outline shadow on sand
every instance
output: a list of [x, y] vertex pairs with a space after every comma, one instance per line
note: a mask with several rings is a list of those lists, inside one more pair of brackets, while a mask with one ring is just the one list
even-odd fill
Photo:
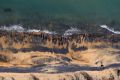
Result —
[[[62, 49], [56, 48], [49, 48], [41, 46], [34, 46], [36, 47], [28, 48], [22, 48], [17, 50], [15, 49], [11, 49], [12, 52], [22, 51], [23, 52], [29, 52], [34, 51], [45, 52], [49, 52], [53, 53], [53, 52], [57, 54], [64, 54], [68, 53], [68, 49], [66, 48], [60, 48]], [[72, 48], [73, 51], [83, 51], [89, 49], [83, 46], [80, 47], [76, 48]]]
[[50, 69], [49, 68], [51, 69], [52, 67], [52, 69], [56, 71], [57, 72], [50, 72], [53, 73], [60, 73], [69, 72], [84, 71], [99, 71], [112, 68], [119, 68], [120, 67], [120, 63], [114, 63], [116, 64], [111, 64], [107, 66], [103, 67], [97, 67], [83, 66], [76, 65], [72, 64], [68, 65], [52, 66], [52, 65], [38, 66], [34, 67], [36, 66], [30, 68], [26, 68], [14, 67], [9, 67], [11, 68], [5, 67], [0, 67], [0, 72], [6, 72], [21, 73], [27, 73], [31, 72], [38, 73], [45, 73], [47, 72], [42, 70], [46, 68], [46, 69]]

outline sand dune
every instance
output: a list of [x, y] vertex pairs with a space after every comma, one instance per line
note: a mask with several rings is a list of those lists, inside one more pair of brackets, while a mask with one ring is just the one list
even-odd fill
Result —
[[[33, 80], [37, 80], [37, 79], [41, 80], [78, 80], [100, 80], [119, 80], [117, 76], [117, 69], [118, 71], [120, 66], [119, 59], [116, 58], [119, 56], [119, 49], [109, 48], [105, 48], [103, 49], [90, 49], [83, 51], [78, 51], [73, 53], [77, 55], [77, 58], [75, 59], [71, 59], [71, 57], [67, 55], [62, 54], [58, 54], [47, 52], [30, 52], [22, 53], [24, 52], [19, 52], [16, 54], [12, 54], [12, 59], [11, 58], [9, 62], [1, 62], [0, 65], [1, 65], [0, 70], [0, 76], [3, 76], [4, 78], [11, 77], [9, 78], [13, 78], [16, 80], [28, 80], [28, 78], [38, 78], [36, 79], [32, 79]], [[101, 60], [104, 66], [105, 67], [101, 67]], [[6, 53], [10, 54], [12, 53], [7, 52]], [[74, 54], [73, 56], [75, 57]], [[114, 51], [114, 55], [113, 53]], [[96, 63], [97, 61], [97, 65]], [[50, 76], [52, 77], [49, 77]], [[88, 78], [90, 79], [87, 79]]]
[[[119, 37], [117, 40], [118, 35], [115, 37], [115, 35], [108, 36], [104, 36], [98, 35], [84, 34], [68, 36], [66, 39], [66, 37], [62, 37], [59, 35], [51, 35], [44, 33], [32, 33], [28, 34], [24, 33], [18, 33], [12, 32], [8, 35], [7, 36], [8, 32], [4, 33], [0, 33], [1, 34], [0, 38], [0, 79], [2, 80], [1, 78], [5, 78], [4, 80], [33, 80], [119, 80], [120, 70], [119, 71], [120, 65], [120, 48]], [[114, 37], [114, 39], [111, 39], [111, 37]]]

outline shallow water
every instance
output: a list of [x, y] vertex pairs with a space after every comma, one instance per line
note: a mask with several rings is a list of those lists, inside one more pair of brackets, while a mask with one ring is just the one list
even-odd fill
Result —
[[117, 29], [120, 29], [119, 27], [120, 21], [120, 4], [120, 0], [28, 0], [0, 0], [0, 23], [1, 25], [12, 24], [25, 24], [23, 23], [27, 24], [25, 25], [33, 23], [31, 24], [35, 25], [33, 24], [38, 24], [42, 22], [45, 22], [53, 20], [60, 22], [69, 23], [73, 23], [84, 22], [91, 23], [104, 24], [108, 24], [113, 25], [110, 27], [113, 27]]

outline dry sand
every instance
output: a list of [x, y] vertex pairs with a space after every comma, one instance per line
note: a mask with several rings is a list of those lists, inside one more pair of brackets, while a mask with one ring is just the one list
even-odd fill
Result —
[[[58, 54], [47, 52], [30, 52], [22, 53], [24, 52], [19, 52], [16, 54], [12, 54], [12, 56], [10, 52], [7, 52], [6, 52], [8, 56], [10, 54], [12, 58], [9, 59], [12, 59], [8, 62], [0, 62], [0, 76], [4, 77], [4, 78], [8, 77], [13, 78], [16, 80], [38, 80], [36, 79], [43, 80], [119, 80], [118, 77], [117, 72], [119, 69], [120, 65], [119, 56], [118, 58], [120, 50], [118, 49], [108, 48], [105, 48], [101, 49], [89, 49], [84, 51], [80, 51], [74, 52], [74, 55], [71, 55], [77, 58], [75, 59], [71, 59], [71, 57], [67, 55], [62, 54]], [[101, 61], [103, 65], [103, 67], [101, 67], [101, 66]], [[28, 79], [30, 78], [35, 78], [33, 79]], [[2, 51], [1, 54], [3, 53]]]

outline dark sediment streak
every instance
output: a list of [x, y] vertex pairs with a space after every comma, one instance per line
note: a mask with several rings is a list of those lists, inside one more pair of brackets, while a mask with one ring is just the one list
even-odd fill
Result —
[[[107, 35], [103, 34], [98, 33], [94, 34], [88, 34], [90, 33], [81, 34], [83, 33], [79, 34], [74, 34], [66, 36], [64, 36], [56, 34], [53, 35], [53, 34], [44, 33], [40, 32], [33, 32], [29, 33], [23, 32], [17, 32], [5, 31], [1, 31], [0, 34], [0, 39], [3, 40], [0, 44], [1, 44], [1, 50], [7, 49], [15, 51], [24, 51], [22, 52], [31, 51], [40, 51], [44, 52], [46, 51], [60, 53], [66, 54], [65, 53], [69, 52], [69, 49], [71, 49], [75, 51], [82, 50], [86, 50], [87, 48], [88, 47], [80, 44], [95, 43], [99, 42], [110, 43], [111, 45], [112, 46], [120, 42], [120, 35], [112, 34], [108, 34], [110, 35], [106, 34]], [[77, 45], [81, 45], [82, 46], [77, 46]], [[6, 45], [6, 47], [3, 46]], [[118, 47], [119, 49], [119, 46]]]

